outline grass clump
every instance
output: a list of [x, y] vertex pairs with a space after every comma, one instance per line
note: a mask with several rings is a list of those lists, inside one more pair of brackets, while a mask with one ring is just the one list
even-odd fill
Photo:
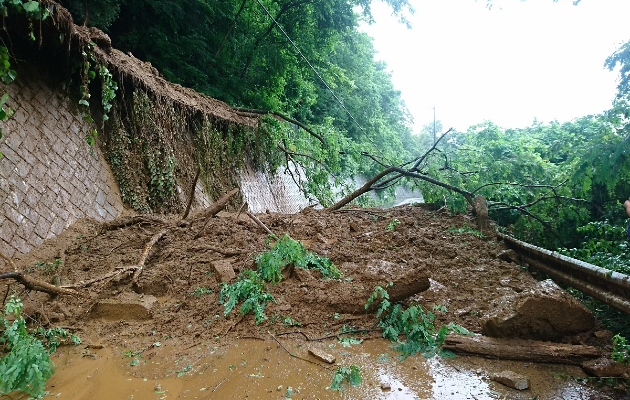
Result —
[[460, 228], [451, 227], [447, 229], [447, 233], [448, 232], [452, 234], [473, 234], [473, 235], [478, 237], [479, 238], [485, 238], [485, 235], [479, 231], [472, 228], [467, 225], [469, 224], [465, 224], [465, 226]]
[[615, 361], [621, 364], [626, 365], [630, 364], [630, 346], [626, 342], [626, 338], [618, 334], [613, 337], [613, 348], [611, 358]]
[[[435, 316], [432, 312], [424, 310], [420, 305], [414, 305], [405, 309], [400, 304], [391, 304], [387, 291], [378, 285], [365, 306], [366, 309], [380, 298], [381, 302], [377, 312], [378, 324], [382, 329], [382, 336], [390, 341], [395, 342], [394, 349], [401, 353], [402, 360], [412, 355], [419, 353], [428, 358], [437, 355], [452, 357], [452, 353], [441, 348], [448, 333], [453, 332], [460, 334], [471, 334], [468, 330], [459, 325], [451, 323], [437, 329], [435, 325]], [[404, 335], [406, 340], [402, 341], [399, 335]]]

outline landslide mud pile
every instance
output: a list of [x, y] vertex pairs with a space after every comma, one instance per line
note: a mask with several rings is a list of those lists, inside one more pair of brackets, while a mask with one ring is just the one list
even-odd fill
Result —
[[[495, 336], [546, 339], [541, 334], [560, 341], [592, 344], [596, 337], [591, 322], [577, 328], [588, 332], [577, 335], [569, 329], [550, 327], [549, 319], [557, 320], [570, 300], [534, 303], [539, 315], [523, 312], [521, 320], [510, 318], [502, 335], [499, 311], [507, 304], [528, 303], [518, 298], [524, 293], [540, 296], [540, 283], [522, 266], [504, 260], [505, 247], [493, 236], [480, 237], [470, 230], [475, 223], [470, 215], [452, 216], [445, 210], [434, 210], [426, 206], [405, 206], [388, 210], [364, 210], [327, 212], [308, 209], [295, 215], [263, 214], [257, 217], [278, 236], [287, 233], [318, 255], [329, 258], [344, 274], [340, 280], [323, 280], [316, 271], [296, 268], [290, 276], [278, 283], [266, 285], [276, 301], [267, 304], [265, 314], [268, 319], [257, 325], [251, 314], [243, 316], [236, 309], [226, 317], [220, 299], [221, 282], [233, 283], [242, 271], [256, 268], [254, 258], [269, 248], [267, 233], [245, 214], [219, 213], [201, 231], [204, 221], [193, 215], [189, 226], [178, 227], [178, 216], [161, 220], [152, 217], [126, 216], [109, 224], [99, 224], [89, 220], [79, 221], [58, 237], [47, 241], [42, 247], [15, 261], [18, 268], [30, 276], [63, 286], [102, 279], [78, 290], [83, 296], [52, 296], [32, 292], [25, 301], [27, 312], [39, 323], [62, 326], [104, 344], [115, 345], [132, 342], [142, 345], [155, 341], [155, 337], [177, 337], [185, 343], [220, 338], [267, 337], [267, 331], [282, 332], [298, 329], [310, 337], [319, 337], [350, 328], [373, 328], [376, 320], [374, 310], [365, 310], [364, 305], [376, 286], [394, 285], [388, 288], [393, 301], [399, 300], [406, 305], [416, 302], [428, 310], [444, 305], [446, 312], [436, 312], [438, 326], [452, 322], [480, 334], [484, 324], [492, 327]], [[149, 250], [142, 271], [134, 277], [134, 271], [115, 274], [122, 268], [137, 265], [150, 240], [160, 232], [165, 232]]]

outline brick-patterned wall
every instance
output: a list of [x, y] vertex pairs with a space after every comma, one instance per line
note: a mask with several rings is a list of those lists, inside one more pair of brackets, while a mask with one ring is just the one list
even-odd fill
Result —
[[101, 220], [109, 220], [118, 216], [123, 209], [117, 185], [98, 146], [90, 147], [84, 139], [88, 127], [82, 120], [76, 108], [60, 89], [52, 87], [37, 77], [36, 73], [18, 70], [18, 79], [10, 85], [0, 85], [1, 93], [8, 92], [10, 97], [7, 103], [15, 112], [12, 118], [1, 124], [3, 137], [0, 141], [0, 152], [4, 155], [0, 161], [0, 251], [10, 257], [25, 253], [42, 244], [44, 240], [56, 236], [78, 219], [86, 217]]
[[283, 173], [283, 168], [280, 168], [274, 177], [270, 177], [266, 174], [255, 171], [246, 166], [241, 172], [241, 191], [243, 195], [243, 199], [247, 202], [249, 211], [255, 213], [263, 213], [268, 210], [271, 212], [294, 214], [311, 204], [315, 204], [315, 201], [309, 201], [299, 189], [293, 180], [290, 175]]

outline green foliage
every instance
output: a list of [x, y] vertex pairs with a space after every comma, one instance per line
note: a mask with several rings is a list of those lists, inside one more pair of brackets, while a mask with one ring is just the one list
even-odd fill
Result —
[[52, 262], [40, 262], [36, 263], [36, 268], [42, 269], [41, 270], [45, 273], [50, 274], [56, 272], [62, 263], [61, 259], [55, 259], [55, 261], [51, 263]]
[[[85, 49], [81, 53], [82, 59], [75, 64], [75, 70], [79, 71], [81, 83], [79, 90], [81, 98], [78, 102], [81, 111], [82, 119], [92, 125], [94, 121], [90, 111], [90, 101], [91, 97], [90, 88], [90, 84], [98, 74], [101, 79], [101, 102], [103, 113], [102, 119], [103, 123], [109, 119], [109, 113], [113, 105], [113, 101], [116, 95], [115, 93], [118, 88], [117, 83], [113, 80], [113, 76], [105, 65], [99, 63], [93, 53], [94, 42], [89, 42]], [[94, 145], [98, 134], [96, 128], [86, 133], [85, 139], [90, 146]]]
[[263, 280], [274, 283], [279, 282], [282, 278], [282, 268], [292, 263], [296, 268], [313, 269], [319, 270], [326, 279], [337, 279], [344, 275], [329, 259], [307, 251], [302, 243], [291, 238], [286, 234], [278, 239], [276, 243], [271, 249], [256, 257], [257, 270]]
[[235, 308], [239, 302], [243, 303], [240, 309], [241, 314], [245, 315], [252, 311], [257, 325], [268, 318], [264, 315], [264, 310], [267, 302], [275, 300], [265, 287], [262, 278], [255, 271], [247, 270], [241, 273], [237, 282], [230, 285], [223, 283], [220, 294], [220, 304], [224, 304], [225, 309], [224, 314], [226, 316]]
[[577, 229], [578, 233], [582, 234], [582, 241], [581, 246], [569, 249], [565, 248], [558, 249], [559, 252], [570, 257], [576, 258], [610, 270], [625, 274], [630, 274], [630, 252], [628, 248], [627, 231], [627, 220], [625, 223], [613, 224], [608, 220], [603, 220], [589, 223]]
[[397, 219], [393, 219], [388, 225], [386, 228], [386, 231], [394, 231], [396, 227], [400, 224], [400, 221]]
[[47, 329], [40, 327], [35, 331], [34, 330], [34, 335], [40, 339], [46, 348], [47, 347], [49, 350], [49, 354], [54, 353], [60, 345], [65, 344], [69, 344], [78, 345], [82, 343], [81, 339], [77, 335], [71, 334], [66, 330], [62, 328], [58, 327]]
[[199, 297], [206, 294], [212, 294], [213, 292], [212, 290], [206, 287], [197, 287], [194, 291], [189, 294], [189, 296], [194, 296]]
[[360, 373], [360, 368], [356, 365], [350, 365], [349, 367], [343, 366], [338, 366], [329, 389], [336, 390], [343, 390], [345, 382], [351, 386], [360, 386], [362, 379]]
[[447, 229], [447, 233], [448, 232], [452, 234], [473, 234], [473, 235], [478, 237], [479, 238], [485, 238], [485, 235], [484, 235], [480, 232], [474, 229], [469, 227], [467, 223], [466, 223], [464, 227], [459, 228], [451, 227]]
[[[472, 334], [460, 325], [451, 323], [438, 329], [434, 326], [435, 316], [431, 311], [426, 311], [419, 305], [414, 305], [405, 309], [400, 304], [391, 304], [387, 291], [378, 285], [364, 307], [368, 309], [376, 300], [381, 299], [377, 312], [378, 323], [382, 330], [383, 337], [397, 343], [394, 347], [401, 355], [401, 359], [420, 353], [427, 358], [435, 355], [452, 356], [451, 352], [443, 351], [441, 347], [448, 333], [453, 332], [460, 334]], [[399, 335], [404, 335], [406, 341], [399, 340]]]
[[[41, 341], [27, 331], [26, 323], [21, 313], [22, 304], [19, 298], [12, 296], [5, 306], [5, 312], [0, 315], [0, 327], [3, 331], [0, 337], [0, 381], [0, 394], [6, 394], [16, 391], [22, 391], [37, 397], [43, 396], [45, 392], [45, 383], [53, 373], [53, 365], [48, 355], [55, 351], [60, 342], [59, 338], [67, 338], [67, 332], [59, 328], [48, 330], [39, 329], [37, 333], [50, 348], [50, 353]], [[73, 340], [79, 340], [75, 336]]]
[[613, 337], [613, 348], [611, 356], [613, 360], [624, 365], [630, 364], [630, 345], [626, 344], [626, 338], [618, 334]]
[[9, 11], [14, 11], [18, 13], [24, 13], [26, 16], [29, 23], [29, 31], [28, 35], [32, 42], [36, 40], [34, 33], [33, 21], [36, 20], [43, 21], [50, 15], [50, 11], [47, 7], [43, 7], [38, 1], [30, 0], [25, 1], [23, 0], [0, 0], [0, 13], [4, 19], [9, 16]]
[[[87, 0], [87, 7], [89, 16], [88, 23], [89, 26], [95, 26], [101, 29], [107, 29], [108, 26], [118, 18], [120, 12], [120, 8], [124, 0]], [[76, 24], [80, 25], [86, 20], [85, 11], [85, 0], [63, 0], [59, 2], [70, 11]]]
[[[17, 76], [15, 70], [11, 69], [10, 59], [7, 47], [3, 46], [0, 46], [0, 81], [7, 85], [13, 82]], [[13, 115], [13, 110], [9, 107], [6, 104], [9, 98], [9, 93], [4, 93], [0, 99], [0, 121], [5, 121]], [[2, 130], [0, 127], [0, 140], [2, 137]], [[2, 153], [0, 153], [0, 158], [2, 157]]]
[[302, 326], [302, 324], [294, 320], [290, 317], [286, 317], [282, 320], [282, 324], [286, 327]]

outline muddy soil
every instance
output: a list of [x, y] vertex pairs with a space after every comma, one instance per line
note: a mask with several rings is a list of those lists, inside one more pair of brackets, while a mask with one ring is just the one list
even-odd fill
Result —
[[[491, 234], [481, 238], [466, 229], [475, 225], [471, 215], [451, 215], [445, 210], [435, 210], [427, 206], [401, 206], [390, 210], [362, 209], [331, 212], [308, 209], [293, 215], [270, 214], [257, 215], [277, 236], [287, 233], [311, 251], [329, 258], [344, 274], [342, 280], [323, 280], [314, 272], [297, 272], [273, 286], [267, 285], [276, 303], [269, 303], [264, 311], [268, 319], [257, 325], [251, 314], [243, 316], [236, 311], [224, 317], [224, 307], [219, 300], [221, 280], [233, 282], [242, 270], [255, 269], [254, 257], [267, 249], [267, 233], [244, 214], [222, 213], [211, 219], [203, 231], [203, 222], [193, 215], [191, 225], [178, 227], [179, 216], [163, 217], [165, 224], [151, 219], [135, 220], [136, 223], [111, 230], [111, 225], [81, 219], [58, 237], [49, 240], [35, 251], [14, 260], [20, 270], [38, 279], [68, 285], [104, 276], [121, 267], [136, 265], [152, 236], [166, 228], [166, 233], [150, 250], [144, 269], [134, 283], [131, 274], [120, 274], [78, 290], [84, 297], [58, 296], [55, 299], [45, 293], [31, 293], [24, 297], [25, 311], [37, 324], [61, 326], [83, 337], [84, 342], [77, 358], [99, 351], [111, 351], [119, 355], [120, 362], [128, 366], [129, 360], [121, 361], [124, 350], [147, 356], [160, 352], [163, 348], [178, 348], [179, 354], [187, 354], [203, 346], [205, 349], [229, 348], [244, 338], [260, 341], [262, 347], [282, 351], [270, 334], [275, 334], [287, 347], [300, 347], [309, 343], [307, 340], [337, 334], [343, 329], [375, 329], [375, 312], [365, 311], [364, 304], [376, 285], [386, 286], [390, 281], [413, 285], [415, 279], [428, 279], [430, 288], [401, 301], [405, 304], [420, 303], [426, 309], [444, 305], [446, 311], [436, 312], [437, 325], [454, 323], [481, 334], [480, 319], [490, 312], [493, 303], [507, 294], [515, 294], [536, 286], [537, 280], [525, 268], [498, 258], [505, 247]], [[561, 341], [599, 346], [608, 350], [611, 341], [601, 339], [603, 327]], [[499, 363], [475, 358], [459, 357], [457, 372], [463, 368], [490, 373]], [[592, 387], [587, 383], [589, 394], [575, 398], [608, 399], [626, 396], [616, 391]], [[377, 330], [360, 336], [364, 340], [376, 340], [381, 335]], [[528, 397], [509, 397], [504, 398], [536, 398], [537, 393], [528, 391]], [[18, 284], [11, 284], [11, 290], [21, 290]], [[132, 221], [129, 214], [118, 221]], [[327, 345], [335, 340], [317, 341]], [[553, 385], [554, 379], [548, 379], [547, 386]]]

